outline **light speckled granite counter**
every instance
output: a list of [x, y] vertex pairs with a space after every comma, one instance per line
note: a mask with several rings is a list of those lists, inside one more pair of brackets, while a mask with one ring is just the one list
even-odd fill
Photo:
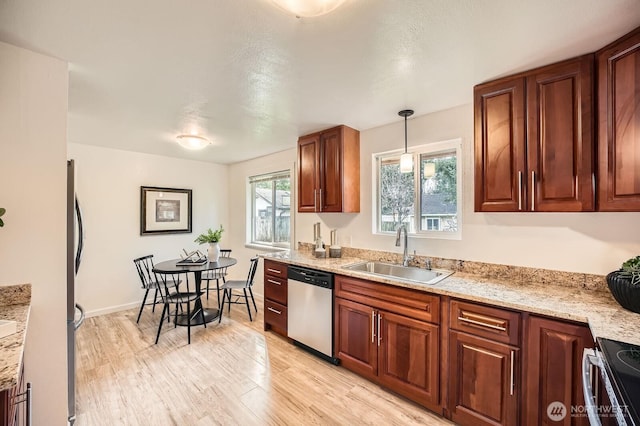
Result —
[[20, 284], [22, 285], [0, 286], [0, 319], [5, 320], [17, 321], [17, 332], [0, 339], [0, 392], [17, 385], [22, 364], [22, 360], [25, 341], [27, 324], [30, 310], [31, 292], [31, 284]]
[[309, 251], [295, 251], [264, 254], [265, 258], [281, 261], [285, 263], [319, 269], [343, 275], [439, 294], [562, 319], [588, 323], [594, 337], [602, 337], [640, 345], [640, 315], [623, 309], [607, 291], [593, 291], [588, 283], [595, 280], [590, 276], [585, 280], [587, 284], [581, 281], [573, 287], [566, 285], [555, 285], [546, 278], [537, 282], [535, 274], [517, 282], [500, 278], [486, 278], [464, 272], [459, 272], [434, 285], [429, 285], [372, 275], [367, 273], [342, 269], [343, 266], [369, 259], [357, 257], [327, 258], [321, 259], [314, 258]]

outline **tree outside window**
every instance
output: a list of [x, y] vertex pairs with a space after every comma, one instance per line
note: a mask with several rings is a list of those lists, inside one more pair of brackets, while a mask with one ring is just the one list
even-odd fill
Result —
[[404, 224], [410, 233], [445, 233], [458, 234], [460, 229], [458, 221], [459, 207], [458, 203], [459, 187], [458, 177], [459, 171], [459, 144], [447, 143], [444, 150], [441, 143], [436, 151], [429, 151], [430, 146], [426, 145], [415, 150], [414, 155], [414, 172], [417, 168], [418, 173], [400, 173], [398, 154], [382, 154], [376, 157], [378, 166], [378, 202], [377, 219], [379, 232], [395, 232], [400, 225]]

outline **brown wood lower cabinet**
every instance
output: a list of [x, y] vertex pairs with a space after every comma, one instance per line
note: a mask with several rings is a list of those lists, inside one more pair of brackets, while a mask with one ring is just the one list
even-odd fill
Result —
[[[525, 345], [525, 405], [524, 424], [531, 425], [547, 424], [554, 425], [588, 425], [589, 421], [586, 416], [580, 415], [579, 411], [584, 405], [584, 398], [582, 388], [581, 363], [584, 349], [594, 347], [593, 339], [589, 328], [584, 325], [532, 316], [527, 320], [528, 334]], [[551, 402], [563, 402], [567, 410], [567, 415], [562, 421], [551, 421], [547, 415], [547, 408]], [[571, 406], [578, 407], [577, 415], [571, 416]]]
[[287, 338], [287, 323], [288, 319], [287, 315], [288, 293], [287, 275], [288, 269], [286, 264], [267, 259], [264, 259], [264, 330], [271, 330]]
[[432, 294], [355, 278], [335, 275], [335, 354], [342, 366], [464, 426], [493, 425], [588, 425], [588, 418], [568, 413], [561, 422], [551, 422], [546, 413], [550, 403], [556, 401], [564, 403], [568, 410], [585, 405], [582, 390], [581, 361], [584, 348], [595, 345], [587, 325], [541, 317], [525, 312]]
[[[336, 294], [359, 298], [368, 297], [370, 304], [336, 297], [335, 302], [335, 353], [342, 366], [355, 372], [436, 412], [441, 412], [439, 389], [440, 376], [439, 371], [439, 325], [391, 311], [392, 305], [388, 301], [396, 299], [399, 310], [412, 311], [402, 303], [401, 293], [412, 305], [415, 299], [411, 297], [412, 291], [354, 279], [336, 276]], [[431, 296], [428, 302], [422, 305], [422, 310], [415, 309], [415, 316], [428, 315], [436, 308], [432, 305], [439, 300]], [[364, 293], [358, 294], [355, 288], [360, 288]]]
[[519, 348], [461, 332], [450, 331], [449, 336], [449, 405], [452, 421], [464, 425], [517, 425], [519, 400], [516, 379], [519, 369]]
[[18, 384], [10, 388], [0, 392], [0, 426], [31, 426], [31, 384], [26, 384], [24, 378], [24, 363], [23, 361], [18, 379]]

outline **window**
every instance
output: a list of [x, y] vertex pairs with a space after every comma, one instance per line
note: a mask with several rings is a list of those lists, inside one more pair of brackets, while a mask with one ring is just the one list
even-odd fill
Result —
[[290, 235], [291, 213], [290, 208], [291, 192], [290, 171], [279, 172], [249, 177], [249, 182], [251, 190], [251, 243], [289, 248], [290, 244]]
[[461, 140], [455, 140], [430, 144], [412, 148], [414, 171], [407, 173], [400, 173], [399, 159], [402, 151], [388, 152], [374, 155], [374, 162], [377, 166], [374, 187], [378, 189], [374, 193], [376, 206], [375, 213], [376, 232], [381, 233], [395, 232], [400, 225], [404, 224], [409, 232], [419, 236], [439, 238], [461, 238], [461, 227], [459, 221], [461, 209], [461, 171], [460, 162]]

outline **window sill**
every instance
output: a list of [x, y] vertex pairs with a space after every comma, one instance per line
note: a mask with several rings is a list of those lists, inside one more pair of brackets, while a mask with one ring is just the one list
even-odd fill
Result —
[[256, 249], [268, 252], [278, 252], [287, 251], [291, 250], [289, 248], [281, 247], [276, 247], [267, 245], [263, 245], [254, 243], [245, 243], [245, 248]]

